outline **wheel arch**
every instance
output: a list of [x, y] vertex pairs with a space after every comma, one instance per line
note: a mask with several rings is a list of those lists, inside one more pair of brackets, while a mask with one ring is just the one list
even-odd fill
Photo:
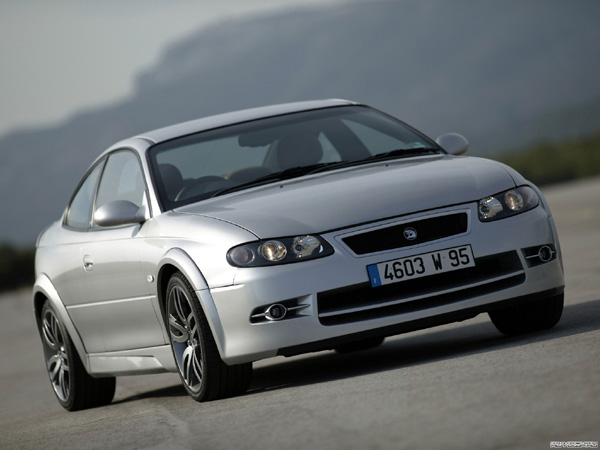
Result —
[[38, 332], [42, 339], [41, 330], [41, 315], [43, 306], [47, 301], [52, 305], [53, 309], [65, 327], [72, 341], [84, 367], [89, 374], [90, 368], [88, 353], [86, 351], [85, 346], [62, 301], [57, 291], [49, 278], [44, 274], [40, 274], [36, 280], [33, 289], [32, 298], [33, 306]]
[[173, 248], [166, 253], [159, 265], [157, 279], [157, 289], [158, 301], [162, 317], [168, 334], [168, 326], [166, 314], [166, 308], [167, 286], [172, 275], [177, 272], [181, 272], [184, 277], [190, 282], [196, 294], [205, 314], [218, 349], [222, 358], [225, 338], [224, 331], [216, 307], [205, 278], [191, 257], [183, 250], [179, 248]]

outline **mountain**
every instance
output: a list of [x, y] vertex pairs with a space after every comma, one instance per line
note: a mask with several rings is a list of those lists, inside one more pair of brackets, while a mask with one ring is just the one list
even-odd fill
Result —
[[[76, 115], [59, 127], [13, 133], [0, 140], [0, 209], [2, 213], [1, 240], [29, 243], [49, 221], [59, 217], [80, 177], [98, 153], [116, 141], [147, 130], [198, 117], [259, 105], [319, 98], [344, 98], [364, 102], [397, 116], [434, 137], [448, 131], [457, 131], [468, 137], [475, 155], [543, 138], [546, 131], [560, 135], [565, 113], [569, 118], [585, 104], [593, 117], [598, 117], [600, 93], [600, 26], [600, 3], [596, 0], [502, 0], [419, 0], [385, 1], [378, 0], [302, 9], [221, 22], [202, 29], [167, 48], [156, 65], [138, 76], [134, 94], [114, 105]], [[552, 119], [537, 121], [550, 113]], [[536, 123], [533, 135], [528, 124]], [[595, 127], [592, 119], [584, 128]]]

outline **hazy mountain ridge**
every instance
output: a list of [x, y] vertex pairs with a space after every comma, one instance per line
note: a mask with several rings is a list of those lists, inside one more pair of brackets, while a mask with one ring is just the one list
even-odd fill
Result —
[[[336, 97], [361, 101], [394, 114], [434, 137], [446, 131], [458, 131], [470, 138], [474, 154], [513, 146], [524, 139], [537, 140], [547, 131], [552, 139], [562, 138], [559, 125], [585, 105], [586, 118], [600, 112], [600, 85], [597, 81], [600, 65], [600, 1], [565, 2], [561, 0], [487, 2], [428, 0], [356, 3], [332, 8], [313, 8], [218, 23], [201, 30], [167, 49], [156, 66], [139, 75], [134, 96], [115, 105], [76, 116], [61, 126], [37, 131], [13, 133], [0, 140], [0, 188], [3, 193], [0, 203], [4, 218], [0, 238], [30, 241], [47, 222], [59, 216], [80, 177], [98, 153], [116, 141], [147, 130], [192, 118], [253, 106], [299, 100]], [[594, 128], [594, 119], [579, 129]], [[574, 119], [571, 131], [584, 121]]]

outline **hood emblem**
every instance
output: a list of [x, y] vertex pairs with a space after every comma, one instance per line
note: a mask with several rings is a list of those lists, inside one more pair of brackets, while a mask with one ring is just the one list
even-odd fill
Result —
[[409, 227], [404, 229], [403, 234], [406, 240], [412, 241], [416, 239], [417, 237], [417, 231], [413, 228]]

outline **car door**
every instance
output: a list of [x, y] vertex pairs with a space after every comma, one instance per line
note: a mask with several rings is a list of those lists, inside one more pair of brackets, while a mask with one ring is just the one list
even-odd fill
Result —
[[[95, 194], [100, 175], [103, 168], [104, 160], [101, 160], [85, 175], [75, 192], [67, 208], [62, 227], [58, 231], [54, 239], [57, 244], [51, 248], [52, 264], [46, 265], [45, 270], [52, 281], [62, 301], [68, 310], [73, 306], [86, 302], [87, 290], [84, 285], [82, 258], [82, 243], [85, 239], [91, 226], [91, 218]], [[47, 248], [41, 248], [38, 252], [44, 252]]]
[[[150, 283], [143, 271], [141, 259], [144, 240], [143, 224], [132, 224], [105, 228], [93, 223], [81, 247], [84, 286], [86, 290], [86, 302], [69, 309], [73, 319], [77, 324], [89, 353], [126, 350], [165, 344], [159, 317], [153, 305]], [[147, 204], [147, 192], [143, 174], [138, 158], [133, 151], [121, 150], [110, 154], [105, 165], [97, 190], [94, 211], [106, 203], [116, 200], [128, 200], [140, 207]]]

